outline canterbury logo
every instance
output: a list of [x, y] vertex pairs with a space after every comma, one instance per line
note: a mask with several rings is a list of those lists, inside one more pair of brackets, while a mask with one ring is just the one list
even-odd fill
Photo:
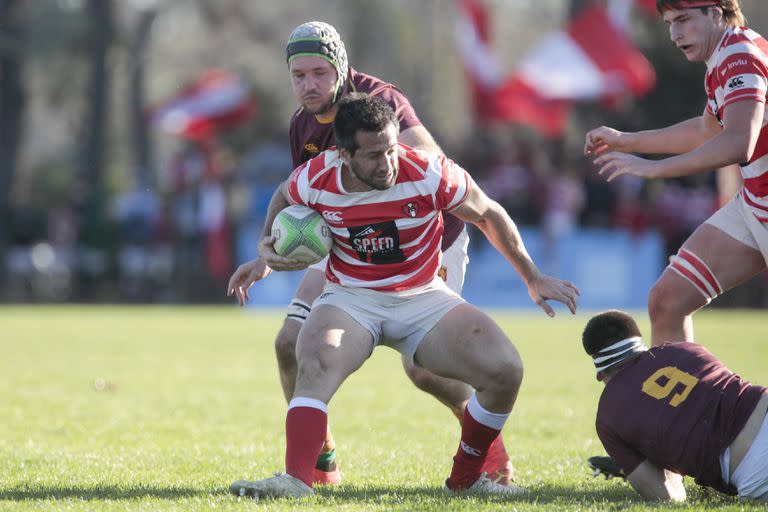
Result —
[[482, 454], [482, 452], [468, 445], [463, 441], [460, 441], [460, 446], [462, 450], [463, 451], [469, 455], [477, 457], [480, 457]]
[[313, 143], [308, 143], [304, 145], [304, 149], [308, 152], [313, 153], [318, 153], [319, 149], [317, 145]]
[[731, 79], [728, 83], [728, 89], [732, 89], [740, 87], [744, 85], [743, 77], [739, 76]]
[[322, 216], [329, 222], [339, 223], [342, 222], [342, 216], [341, 212], [329, 211], [328, 212], [327, 210], [322, 212]]

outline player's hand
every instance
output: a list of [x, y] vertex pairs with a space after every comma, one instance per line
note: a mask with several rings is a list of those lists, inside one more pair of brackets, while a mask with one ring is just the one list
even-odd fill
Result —
[[607, 181], [609, 182], [620, 176], [625, 174], [637, 176], [647, 179], [658, 177], [658, 161], [649, 160], [630, 154], [619, 152], [609, 152], [595, 159], [595, 164], [600, 165], [599, 174], [607, 177]]
[[228, 296], [236, 295], [241, 307], [250, 297], [248, 291], [250, 287], [253, 283], [266, 277], [273, 271], [262, 258], [258, 258], [240, 265], [232, 275], [229, 281], [227, 291]]
[[286, 271], [303, 270], [309, 266], [305, 263], [292, 258], [288, 258], [280, 256], [275, 252], [274, 248], [275, 238], [271, 236], [266, 236], [261, 239], [259, 243], [259, 252], [260, 256], [270, 268], [276, 271]]
[[533, 279], [528, 285], [529, 297], [551, 317], [555, 316], [554, 310], [546, 300], [554, 300], [563, 303], [568, 307], [572, 314], [576, 313], [578, 297], [580, 293], [578, 289], [573, 283], [555, 278], [541, 273], [537, 278]]
[[611, 151], [627, 151], [624, 142], [625, 134], [612, 128], [602, 126], [587, 132], [584, 150], [585, 156], [599, 156]]

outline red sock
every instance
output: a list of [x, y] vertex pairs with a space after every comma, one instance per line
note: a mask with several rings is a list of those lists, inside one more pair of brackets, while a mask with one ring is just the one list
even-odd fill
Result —
[[[289, 407], [286, 419], [286, 473], [301, 480], [311, 488], [313, 483], [313, 473], [317, 458], [325, 440], [327, 428], [327, 414], [325, 410], [310, 406], [294, 406]], [[295, 404], [295, 398], [290, 404]], [[320, 401], [314, 401], [323, 405]]]
[[462, 425], [462, 433], [459, 448], [453, 459], [454, 463], [451, 474], [446, 483], [450, 489], [456, 490], [469, 487], [480, 477], [481, 469], [491, 444], [499, 435], [500, 431], [480, 423], [472, 416], [467, 408], [461, 421]]

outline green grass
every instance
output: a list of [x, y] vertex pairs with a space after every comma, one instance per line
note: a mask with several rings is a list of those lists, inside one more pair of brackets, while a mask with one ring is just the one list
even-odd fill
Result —
[[[283, 465], [285, 404], [278, 384], [272, 341], [282, 317], [278, 312], [256, 313], [235, 308], [107, 307], [0, 307], [0, 510], [295, 510], [299, 509], [378, 510], [643, 510], [660, 508], [640, 501], [624, 482], [591, 478], [584, 459], [603, 452], [593, 428], [595, 405], [602, 386], [594, 380], [591, 362], [581, 351], [579, 336], [586, 316], [548, 318], [542, 313], [498, 313], [494, 315], [522, 353], [526, 372], [519, 400], [503, 434], [522, 484], [533, 492], [522, 498], [450, 498], [440, 492], [458, 440], [458, 424], [447, 409], [414, 388], [403, 374], [397, 353], [380, 348], [361, 370], [350, 378], [330, 405], [330, 417], [338, 443], [345, 484], [338, 489], [325, 489], [307, 502], [255, 502], [230, 497], [225, 491], [232, 480], [268, 476]], [[697, 316], [698, 339], [748, 379], [768, 384], [768, 344], [764, 336], [764, 313], [704, 311]], [[689, 505], [670, 508], [689, 510], [717, 508], [740, 510], [751, 507], [700, 489], [688, 481]]]

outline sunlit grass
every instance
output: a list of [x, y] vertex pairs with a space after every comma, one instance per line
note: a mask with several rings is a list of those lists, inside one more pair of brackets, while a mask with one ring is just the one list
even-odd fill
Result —
[[[520, 351], [526, 367], [523, 388], [504, 437], [518, 471], [519, 483], [532, 491], [521, 498], [452, 498], [441, 492], [458, 440], [458, 424], [448, 410], [413, 387], [404, 375], [397, 354], [382, 347], [342, 388], [330, 405], [330, 418], [337, 440], [346, 483], [338, 489], [324, 489], [307, 502], [254, 502], [229, 496], [226, 490], [232, 480], [268, 476], [283, 466], [285, 404], [278, 384], [272, 341], [282, 317], [278, 312], [245, 311], [234, 308], [109, 307], [0, 307], [0, 510], [241, 510], [254, 508], [364, 510], [640, 510], [658, 508], [641, 502], [625, 483], [592, 478], [585, 464], [586, 457], [604, 453], [594, 433], [594, 411], [601, 384], [595, 381], [589, 359], [582, 353], [579, 338], [586, 316], [548, 318], [542, 313], [493, 313]], [[758, 383], [768, 383], [768, 345], [763, 336], [763, 313], [705, 311], [697, 316], [698, 339], [734, 369]], [[695, 510], [705, 508], [744, 509], [738, 501], [699, 489], [688, 481], [690, 504], [676, 509]]]

